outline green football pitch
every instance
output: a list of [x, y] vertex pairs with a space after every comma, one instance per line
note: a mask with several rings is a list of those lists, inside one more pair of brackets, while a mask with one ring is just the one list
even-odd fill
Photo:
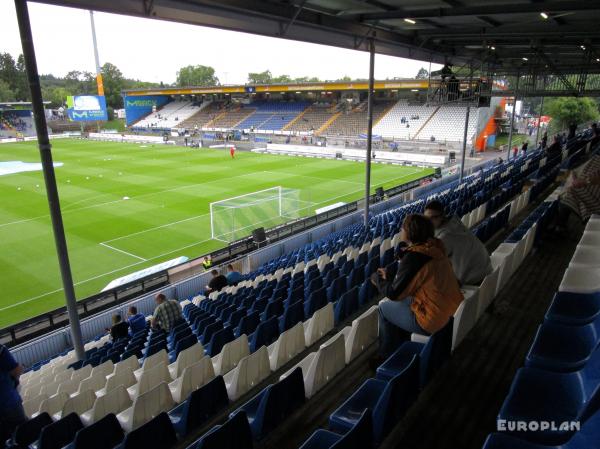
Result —
[[[55, 140], [53, 144], [54, 162], [64, 164], [56, 168], [57, 179], [77, 297], [81, 299], [98, 292], [113, 279], [179, 256], [195, 257], [227, 245], [222, 241], [211, 239], [209, 203], [278, 186], [296, 191], [303, 205], [302, 215], [314, 214], [314, 210], [336, 202], [357, 200], [363, 195], [364, 163], [238, 152], [234, 161], [226, 151], [164, 146], [154, 146], [74, 140]], [[0, 175], [0, 284], [2, 288], [0, 299], [0, 328], [61, 306], [64, 302], [42, 172], [30, 171]], [[429, 173], [434, 170], [374, 163], [372, 170], [372, 187], [389, 187], [405, 183]], [[0, 161], [40, 162], [36, 142], [0, 144]]]

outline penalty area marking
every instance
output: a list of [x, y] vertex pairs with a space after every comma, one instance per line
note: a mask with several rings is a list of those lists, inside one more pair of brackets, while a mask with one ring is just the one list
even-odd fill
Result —
[[101, 241], [100, 245], [107, 248], [118, 252], [137, 259], [144, 262], [149, 260], [136, 255], [120, 249], [107, 244]]

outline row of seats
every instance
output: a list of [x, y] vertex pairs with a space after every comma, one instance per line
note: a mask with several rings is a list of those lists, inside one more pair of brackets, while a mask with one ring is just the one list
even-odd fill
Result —
[[[587, 223], [585, 230], [542, 323], [539, 327], [525, 360], [525, 366], [517, 371], [508, 394], [498, 414], [498, 422], [503, 428], [503, 433], [490, 433], [484, 445], [484, 449], [541, 449], [558, 447], [571, 449], [596, 447], [600, 438], [600, 411], [598, 406], [600, 398], [600, 379], [598, 375], [600, 364], [599, 336], [600, 322], [600, 286], [598, 282], [598, 270], [600, 266], [600, 216], [593, 216]], [[515, 425], [516, 420], [524, 422], [526, 427], [520, 428]]]

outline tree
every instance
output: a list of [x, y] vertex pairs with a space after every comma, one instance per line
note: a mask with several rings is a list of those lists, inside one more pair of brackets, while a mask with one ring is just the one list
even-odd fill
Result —
[[17, 77], [17, 70], [15, 61], [11, 54], [6, 52], [4, 53], [0, 53], [0, 79], [9, 85], [12, 90], [14, 91], [16, 85]]
[[0, 79], [0, 102], [6, 102], [15, 101], [16, 97], [15, 99], [14, 93], [8, 84], [4, 80]]
[[30, 101], [30, 93], [27, 76], [24, 57], [23, 54], [20, 54], [17, 59], [16, 66], [16, 73], [15, 84], [14, 89], [16, 98], [21, 101]]
[[44, 101], [50, 101], [50, 108], [57, 108], [65, 105], [68, 96], [74, 95], [78, 95], [77, 91], [76, 93], [68, 90], [63, 87], [50, 87], [42, 86], [42, 96]]
[[119, 109], [123, 108], [123, 99], [121, 93], [122, 90], [125, 86], [125, 80], [120, 70], [114, 65], [108, 62], [101, 67], [102, 72], [104, 89], [107, 105], [112, 107], [115, 109]]
[[598, 119], [600, 115], [598, 109], [597, 103], [591, 98], [559, 97], [549, 101], [544, 106], [544, 112], [553, 119], [551, 123], [553, 130], [558, 131], [568, 128], [572, 124], [581, 124]]
[[352, 78], [350, 76], [346, 75], [343, 76], [343, 77], [336, 80], [336, 81], [341, 82], [348, 82], [352, 81]]
[[421, 67], [418, 72], [415, 78], [418, 79], [428, 79], [429, 77], [429, 73], [425, 68]]
[[276, 77], [273, 77], [270, 82], [273, 83], [289, 83], [293, 81], [291, 77], [288, 75], [284, 74]]
[[216, 77], [214, 68], [202, 65], [189, 65], [181, 68], [177, 73], [177, 78], [176, 82], [178, 86], [215, 86], [219, 84], [219, 79]]
[[263, 72], [252, 73], [252, 72], [248, 73], [248, 82], [251, 84], [268, 84], [272, 83], [272, 79], [273, 79], [271, 72], [267, 70]]

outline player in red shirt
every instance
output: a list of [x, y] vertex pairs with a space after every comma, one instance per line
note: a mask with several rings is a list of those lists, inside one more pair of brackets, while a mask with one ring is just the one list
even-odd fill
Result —
[[235, 157], [235, 146], [231, 146], [230, 149], [230, 155], [233, 160]]

